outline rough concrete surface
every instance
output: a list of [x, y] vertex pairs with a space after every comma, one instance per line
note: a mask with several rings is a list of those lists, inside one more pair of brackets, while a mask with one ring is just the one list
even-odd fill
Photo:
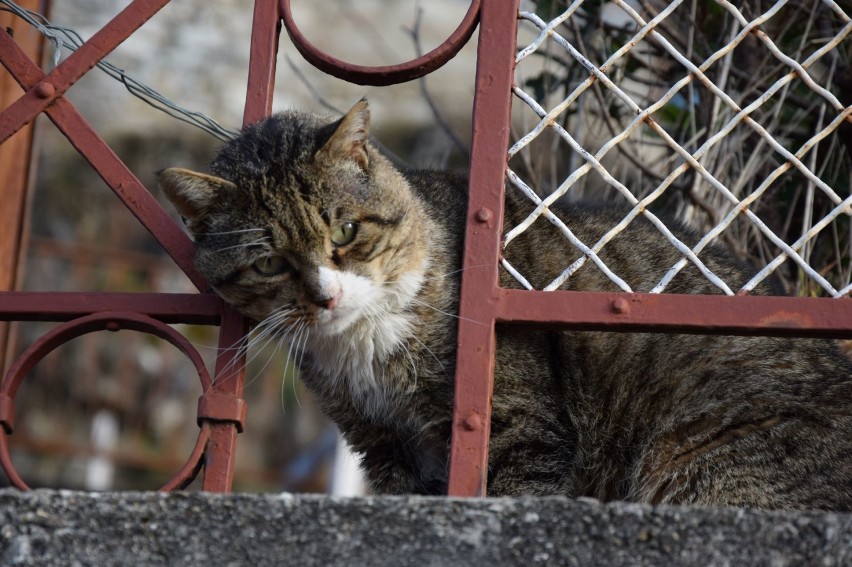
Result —
[[340, 565], [439, 566], [462, 565], [693, 565], [814, 565], [831, 566], [852, 565], [852, 514], [759, 512], [733, 509], [695, 509], [600, 503], [587, 499], [543, 498], [467, 500], [414, 497], [376, 497], [340, 499], [308, 495], [218, 495], [206, 493], [86, 493], [63, 491], [20, 492], [0, 490], [0, 565]]

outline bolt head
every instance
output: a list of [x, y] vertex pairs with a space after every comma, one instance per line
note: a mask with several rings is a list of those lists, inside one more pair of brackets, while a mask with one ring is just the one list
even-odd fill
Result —
[[48, 81], [42, 81], [36, 85], [35, 90], [35, 94], [40, 98], [49, 98], [55, 95], [55, 88], [53, 84]]
[[491, 210], [485, 207], [480, 207], [482, 208], [478, 209], [475, 215], [476, 220], [481, 223], [486, 223], [492, 218], [492, 214]]
[[629, 304], [626, 300], [622, 298], [618, 298], [612, 302], [612, 310], [616, 313], [620, 314], [624, 314], [629, 312]]
[[475, 412], [471, 412], [463, 421], [462, 426], [468, 431], [476, 431], [482, 428], [482, 419], [479, 414]]

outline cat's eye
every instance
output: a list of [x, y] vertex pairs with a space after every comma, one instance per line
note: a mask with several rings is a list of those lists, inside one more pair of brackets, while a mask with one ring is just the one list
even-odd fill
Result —
[[343, 246], [352, 242], [357, 232], [357, 226], [355, 223], [346, 221], [342, 223], [333, 230], [331, 237], [332, 243], [336, 246]]
[[256, 260], [253, 265], [253, 269], [258, 273], [265, 276], [270, 276], [277, 275], [289, 270], [290, 266], [286, 259], [278, 255], [267, 255]]

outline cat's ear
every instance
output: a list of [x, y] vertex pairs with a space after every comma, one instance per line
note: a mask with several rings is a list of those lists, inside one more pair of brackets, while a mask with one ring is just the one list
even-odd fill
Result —
[[342, 159], [353, 160], [362, 170], [367, 171], [369, 164], [369, 159], [366, 148], [369, 135], [370, 112], [368, 103], [366, 99], [360, 99], [340, 121], [328, 140], [317, 153], [319, 158]]
[[158, 173], [158, 181], [161, 188], [191, 230], [198, 225], [201, 220], [207, 213], [212, 203], [217, 197], [218, 192], [236, 189], [236, 185], [229, 181], [215, 176], [203, 174], [180, 168], [169, 168]]

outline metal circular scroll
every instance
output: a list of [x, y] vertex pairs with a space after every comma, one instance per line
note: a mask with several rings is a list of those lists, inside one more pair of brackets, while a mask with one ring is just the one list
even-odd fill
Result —
[[462, 21], [453, 33], [439, 46], [422, 56], [404, 63], [385, 66], [367, 66], [351, 64], [336, 58], [316, 48], [302, 33], [295, 24], [290, 7], [290, 0], [280, 0], [281, 13], [285, 27], [295, 47], [306, 60], [320, 70], [337, 78], [362, 85], [377, 86], [385, 86], [410, 81], [424, 76], [441, 67], [458, 53], [470, 38], [478, 23], [481, 0], [472, 0], [469, 8]]
[[[115, 331], [126, 329], [153, 335], [170, 343], [189, 358], [198, 373], [203, 393], [210, 391], [212, 381], [200, 355], [187, 339], [166, 324], [143, 314], [131, 312], [101, 312], [78, 318], [59, 325], [38, 339], [17, 358], [0, 385], [0, 464], [14, 486], [29, 491], [29, 486], [20, 478], [12, 463], [8, 448], [8, 438], [13, 428], [13, 410], [12, 401], [21, 383], [34, 366], [49, 353], [66, 342], [88, 333], [104, 330]], [[190, 457], [180, 470], [159, 490], [171, 490], [187, 486], [196, 476], [202, 465], [202, 458], [210, 432], [208, 424], [202, 423], [198, 438]]]

